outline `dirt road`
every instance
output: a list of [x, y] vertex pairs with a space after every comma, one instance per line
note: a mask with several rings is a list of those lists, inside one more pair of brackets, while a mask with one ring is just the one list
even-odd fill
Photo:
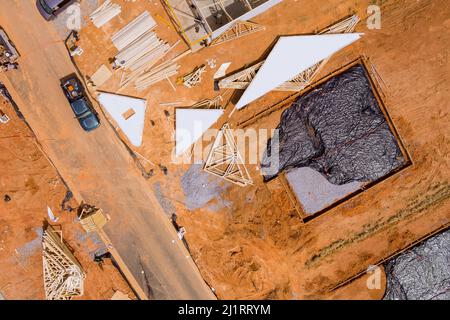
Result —
[[130, 155], [103, 118], [101, 127], [90, 133], [85, 133], [74, 118], [69, 106], [59, 86], [59, 79], [75, 71], [63, 44], [59, 39], [53, 27], [39, 16], [33, 0], [2, 0], [0, 14], [0, 24], [6, 30], [21, 54], [20, 69], [7, 73], [7, 79], [0, 78], [6, 85], [49, 157], [57, 168], [78, 200], [83, 200], [103, 208], [112, 218], [105, 230], [114, 247], [149, 298], [162, 299], [213, 299], [214, 295], [201, 277], [196, 267], [158, 203], [135, 166]]

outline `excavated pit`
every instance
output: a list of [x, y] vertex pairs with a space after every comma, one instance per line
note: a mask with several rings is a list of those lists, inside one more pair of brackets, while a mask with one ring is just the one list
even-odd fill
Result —
[[405, 159], [373, 92], [366, 72], [362, 64], [357, 64], [342, 73], [332, 78], [299, 98], [287, 109], [283, 112], [280, 123], [277, 128], [279, 132], [279, 163], [278, 170], [269, 171], [271, 164], [271, 140], [269, 141], [261, 163], [265, 182], [277, 177], [281, 172], [294, 168], [309, 167], [321, 173], [331, 184], [341, 185], [356, 181], [366, 183], [377, 180], [393, 171], [402, 167], [405, 163]]
[[450, 300], [450, 229], [447, 230], [434, 236], [386, 263], [385, 267], [387, 278], [387, 287], [384, 299], [387, 300]]

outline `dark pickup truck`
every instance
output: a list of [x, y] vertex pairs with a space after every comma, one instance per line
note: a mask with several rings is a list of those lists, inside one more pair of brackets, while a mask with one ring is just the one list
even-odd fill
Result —
[[73, 74], [61, 79], [61, 86], [65, 95], [67, 98], [73, 111], [81, 126], [85, 131], [91, 131], [99, 127], [100, 123], [96, 113], [87, 97], [86, 97], [83, 86], [78, 78], [75, 74]]

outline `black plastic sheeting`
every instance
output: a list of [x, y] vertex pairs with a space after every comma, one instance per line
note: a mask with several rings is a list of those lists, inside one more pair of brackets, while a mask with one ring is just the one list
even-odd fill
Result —
[[450, 300], [450, 229], [447, 230], [427, 240], [389, 261], [385, 264], [385, 268], [387, 280], [387, 286], [384, 300]]
[[277, 170], [270, 169], [275, 154], [271, 156], [271, 139], [268, 144], [261, 163], [261, 167], [265, 181], [271, 180], [284, 170], [296, 167], [311, 167], [324, 175], [329, 182], [339, 185], [354, 181], [365, 182], [377, 180], [392, 171], [402, 166], [404, 158], [373, 93], [364, 68], [361, 64], [357, 64], [345, 72], [332, 78], [323, 84], [297, 99], [291, 106], [283, 112], [279, 126], [279, 165]]

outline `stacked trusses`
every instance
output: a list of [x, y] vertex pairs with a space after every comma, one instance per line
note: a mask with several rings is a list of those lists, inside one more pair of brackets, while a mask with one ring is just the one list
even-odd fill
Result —
[[[235, 89], [245, 89], [248, 87], [258, 71], [265, 61], [265, 60], [260, 62], [228, 77], [222, 79], [217, 83], [220, 89], [226, 88]], [[328, 59], [324, 59], [301, 73], [293, 79], [282, 84], [275, 89], [278, 91], [299, 91], [310, 85], [323, 66], [327, 63]], [[319, 32], [318, 34], [328, 34], [349, 33], [353, 31], [359, 21], [358, 15], [353, 15]]]
[[61, 233], [57, 232], [53, 227], [47, 226], [44, 231], [42, 240], [43, 252], [43, 262], [44, 284], [45, 294], [47, 300], [70, 300], [71, 298], [83, 295], [83, 284], [85, 276], [82, 270], [81, 266], [68, 248], [64, 243], [62, 239]]
[[207, 159], [203, 169], [207, 172], [214, 175], [231, 182], [240, 186], [245, 186], [252, 185], [253, 182], [244, 164], [244, 162], [240, 154], [231, 129], [230, 128], [229, 124], [225, 123], [220, 130], [217, 135]]
[[247, 21], [236, 21], [232, 27], [213, 40], [209, 45], [212, 46], [224, 43], [256, 32], [260, 31], [265, 30], [265, 27], [255, 23]]

